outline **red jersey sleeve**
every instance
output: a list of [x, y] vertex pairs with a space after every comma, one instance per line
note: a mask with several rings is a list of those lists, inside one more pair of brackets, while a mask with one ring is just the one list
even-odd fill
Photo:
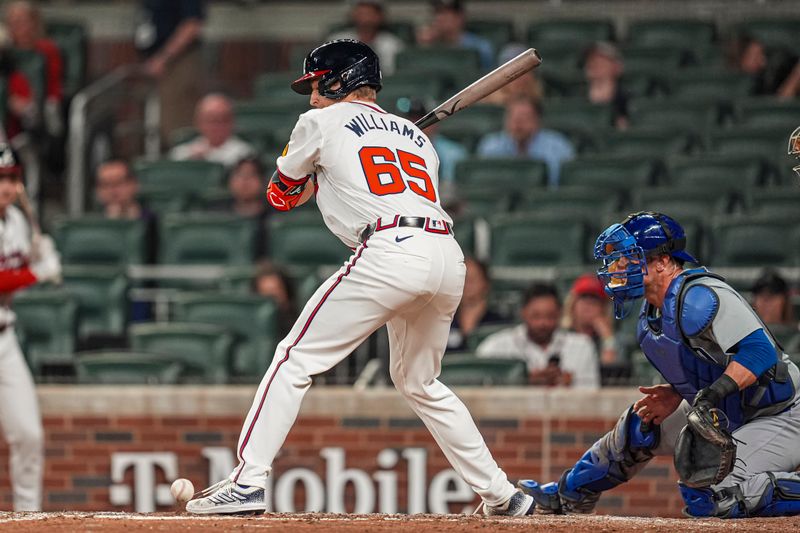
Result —
[[63, 95], [63, 85], [64, 63], [61, 53], [57, 45], [52, 41], [48, 39], [42, 39], [37, 42], [36, 50], [45, 57], [46, 77], [46, 97], [61, 101]]

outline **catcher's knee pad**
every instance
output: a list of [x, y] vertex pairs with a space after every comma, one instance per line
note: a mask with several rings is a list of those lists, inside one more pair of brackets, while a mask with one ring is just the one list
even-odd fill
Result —
[[751, 516], [771, 517], [780, 516], [789, 516], [800, 515], [800, 479], [777, 479], [773, 474], [769, 473], [770, 481], [767, 490], [762, 497], [757, 508], [751, 514]]
[[599, 492], [612, 488], [628, 480], [653, 457], [652, 450], [658, 445], [660, 438], [660, 429], [657, 425], [643, 428], [641, 419], [629, 408], [621, 417], [613, 429], [594, 444], [581, 458], [571, 470], [567, 471], [560, 486], [560, 492], [570, 494], [584, 490]]
[[702, 488], [691, 488], [679, 482], [680, 493], [685, 503], [684, 514], [693, 517], [709, 517], [732, 518], [789, 516], [800, 515], [800, 479], [778, 479], [771, 473], [767, 473], [770, 481], [761, 497], [756, 499], [751, 495], [745, 496], [740, 486], [736, 485], [722, 489]]

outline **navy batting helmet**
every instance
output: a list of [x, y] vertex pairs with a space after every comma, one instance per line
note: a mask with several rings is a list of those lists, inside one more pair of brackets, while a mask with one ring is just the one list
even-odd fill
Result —
[[[312, 80], [319, 80], [318, 89], [319, 94], [327, 98], [340, 99], [359, 87], [370, 86], [379, 91], [382, 85], [382, 79], [378, 57], [369, 46], [359, 41], [350, 39], [341, 39], [326, 43], [311, 51], [304, 61], [304, 75], [293, 82], [291, 86], [294, 91], [300, 94], [308, 95], [312, 94]], [[339, 86], [334, 88], [338, 81]]]

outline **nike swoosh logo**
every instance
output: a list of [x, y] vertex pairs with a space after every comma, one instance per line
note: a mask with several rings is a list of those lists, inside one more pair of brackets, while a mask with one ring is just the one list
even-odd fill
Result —
[[399, 243], [412, 237], [413, 237], [413, 235], [409, 235], [401, 238], [400, 236], [396, 236], [395, 239], [396, 242]]

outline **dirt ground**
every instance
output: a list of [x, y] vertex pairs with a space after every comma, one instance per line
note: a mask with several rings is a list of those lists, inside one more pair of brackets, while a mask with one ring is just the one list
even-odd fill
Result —
[[548, 516], [538, 515], [526, 518], [509, 518], [454, 515], [346, 515], [324, 514], [269, 514], [254, 516], [210, 517], [192, 517], [185, 514], [169, 513], [140, 514], [118, 513], [9, 513], [0, 513], [0, 530], [16, 532], [72, 532], [123, 531], [127, 532], [241, 531], [258, 530], [304, 532], [337, 531], [356, 532], [411, 531], [418, 533], [433, 531], [466, 533], [471, 532], [520, 531], [575, 532], [710, 532], [751, 531], [783, 533], [800, 530], [800, 517], [738, 520], [702, 520], [605, 516]]

